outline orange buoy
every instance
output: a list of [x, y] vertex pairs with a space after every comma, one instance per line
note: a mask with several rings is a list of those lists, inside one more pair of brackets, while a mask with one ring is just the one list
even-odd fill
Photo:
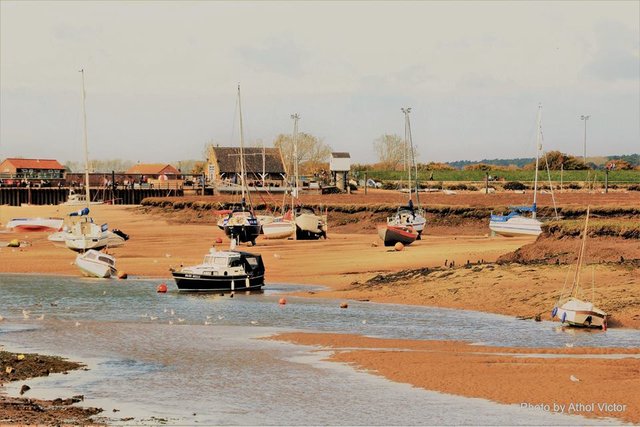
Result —
[[343, 301], [340, 305], [340, 309], [341, 308], [345, 309], [348, 308], [348, 303], [344, 302]]
[[285, 305], [287, 302], [285, 298], [284, 297], [279, 299], [279, 304], [281, 305]]
[[215, 243], [220, 244], [223, 242], [222, 238], [219, 237], [215, 239]]
[[400, 242], [398, 242], [394, 245], [394, 249], [397, 251], [402, 251], [404, 248], [404, 244]]
[[128, 276], [128, 274], [124, 271], [117, 271], [117, 278], [120, 279], [126, 279]]
[[157, 286], [157, 292], [160, 293], [166, 293], [167, 291], [167, 285], [164, 283], [163, 283]]

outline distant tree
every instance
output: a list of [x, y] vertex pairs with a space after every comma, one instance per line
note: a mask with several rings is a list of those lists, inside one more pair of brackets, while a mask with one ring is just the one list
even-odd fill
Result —
[[206, 162], [202, 161], [195, 161], [192, 166], [190, 170], [190, 173], [194, 175], [200, 175], [204, 173], [205, 173]]
[[[548, 162], [550, 170], [558, 170], [562, 169], [567, 170], [583, 170], [588, 168], [584, 163], [582, 159], [557, 151], [551, 151], [546, 153], [546, 162], [545, 159], [545, 154], [540, 158], [538, 168], [540, 170], [545, 170]], [[525, 169], [532, 170], [535, 168], [535, 161], [525, 166]]]
[[374, 141], [374, 150], [378, 157], [379, 162], [385, 170], [398, 170], [403, 169], [406, 161], [408, 161], [411, 165], [411, 159], [406, 159], [406, 145], [404, 139], [395, 134], [384, 134]]
[[[331, 147], [326, 144], [319, 138], [303, 132], [299, 132], [297, 136], [297, 160], [299, 165], [299, 169], [301, 174], [311, 173], [320, 164], [327, 161], [331, 153]], [[295, 162], [294, 153], [293, 136], [289, 134], [279, 134], [273, 143], [274, 147], [279, 148], [288, 174], [293, 176]]]
[[478, 163], [474, 164], [471, 164], [464, 166], [463, 170], [476, 170], [489, 171], [494, 169], [494, 167], [495, 166], [482, 163]]
[[445, 170], [455, 170], [455, 168], [449, 164], [448, 163], [430, 162], [426, 164], [420, 163], [417, 165], [417, 169], [420, 171]]

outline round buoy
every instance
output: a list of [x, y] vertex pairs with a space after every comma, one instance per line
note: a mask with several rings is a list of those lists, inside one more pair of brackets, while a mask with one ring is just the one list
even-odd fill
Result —
[[215, 239], [215, 243], [220, 244], [223, 242], [222, 238], [219, 237]]
[[120, 279], [126, 279], [128, 276], [128, 274], [124, 271], [117, 271], [117, 278]]
[[160, 293], [166, 293], [167, 291], [167, 285], [164, 283], [163, 283], [157, 286], [157, 292]]
[[345, 309], [348, 308], [348, 304], [346, 302], [342, 302], [340, 305], [340, 309], [341, 308]]
[[404, 248], [404, 244], [400, 242], [398, 242], [394, 245], [394, 249], [397, 251], [402, 251]]
[[287, 302], [285, 298], [280, 298], [279, 300], [279, 304], [281, 305], [285, 305]]
[[7, 246], [10, 247], [16, 247], [16, 248], [20, 246], [20, 243], [18, 239], [14, 239], [10, 241]]

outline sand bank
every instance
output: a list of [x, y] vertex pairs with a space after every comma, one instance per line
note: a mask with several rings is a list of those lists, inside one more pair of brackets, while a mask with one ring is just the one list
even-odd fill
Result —
[[[502, 348], [471, 345], [459, 342], [395, 340], [336, 334], [291, 333], [276, 335], [273, 339], [335, 350], [329, 360], [350, 364], [395, 381], [431, 390], [458, 395], [487, 399], [505, 404], [538, 405], [541, 410], [591, 417], [610, 417], [637, 424], [640, 420], [640, 382], [637, 374], [640, 369], [639, 349], [567, 348], [563, 349]], [[620, 358], [606, 358], [608, 354], [627, 355]], [[586, 355], [602, 355], [602, 358], [579, 358]], [[535, 354], [544, 354], [544, 358]]]

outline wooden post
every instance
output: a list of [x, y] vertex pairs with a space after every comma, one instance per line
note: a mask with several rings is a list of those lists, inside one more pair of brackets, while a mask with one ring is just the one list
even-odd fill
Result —
[[609, 170], [607, 169], [605, 169], [605, 194], [608, 194], [608, 176]]
[[487, 172], [485, 172], [485, 194], [488, 194], [489, 178], [488, 180], [489, 173]]
[[364, 194], [367, 195], [367, 187], [368, 189], [367, 182], [367, 173], [365, 170], [364, 175], [364, 183], [365, 181], [364, 188]]

